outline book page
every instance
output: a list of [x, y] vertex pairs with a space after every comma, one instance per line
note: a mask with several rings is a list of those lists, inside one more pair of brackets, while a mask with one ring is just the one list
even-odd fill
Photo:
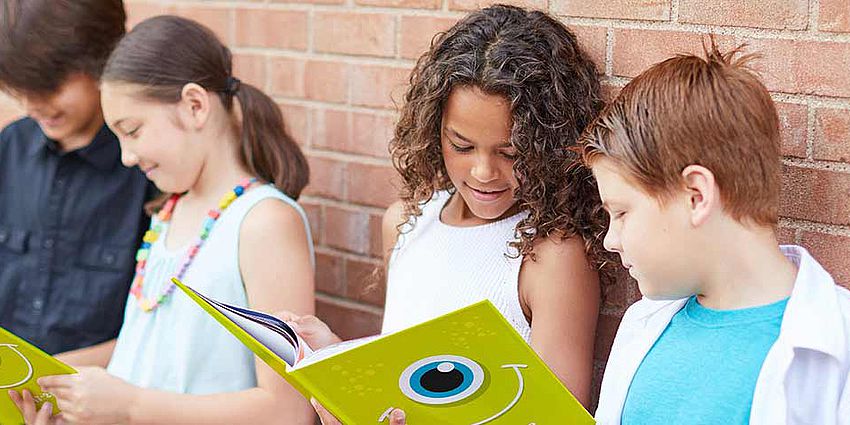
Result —
[[313, 364], [341, 353], [363, 345], [375, 340], [382, 338], [385, 335], [373, 335], [352, 340], [344, 341], [331, 345], [315, 351], [297, 363], [294, 369], [302, 368], [308, 365]]
[[294, 365], [312, 351], [309, 347], [294, 331], [289, 325], [277, 318], [268, 314], [219, 302], [205, 296], [190, 288], [191, 290], [206, 302], [224, 315], [231, 321], [249, 334], [283, 360], [290, 366]]

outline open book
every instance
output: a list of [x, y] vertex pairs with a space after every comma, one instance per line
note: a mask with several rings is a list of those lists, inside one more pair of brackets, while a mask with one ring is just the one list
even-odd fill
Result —
[[404, 409], [409, 424], [454, 424], [477, 425], [488, 423], [517, 424], [593, 424], [594, 420], [490, 302], [483, 301], [399, 332], [349, 341], [312, 351], [287, 323], [270, 315], [232, 306], [212, 300], [174, 279], [176, 285], [306, 397], [314, 397], [345, 424], [389, 423], [388, 415], [395, 408]]
[[53, 413], [58, 414], [59, 410], [56, 406], [55, 398], [51, 394], [42, 392], [35, 380], [43, 376], [77, 373], [74, 369], [49, 355], [21, 338], [0, 327], [0, 392], [0, 424], [7, 425], [22, 425], [24, 421], [17, 408], [7, 394], [9, 390], [21, 391], [27, 388], [33, 395], [38, 409], [45, 402], [51, 402], [53, 406]]

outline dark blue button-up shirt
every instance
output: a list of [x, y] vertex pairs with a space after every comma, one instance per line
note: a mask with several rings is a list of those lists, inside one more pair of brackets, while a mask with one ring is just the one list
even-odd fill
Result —
[[119, 144], [113, 133], [104, 125], [89, 146], [64, 154], [54, 142], [47, 138], [35, 121], [25, 118], [10, 125], [0, 133], [0, 326], [34, 343], [49, 353], [57, 353], [98, 343], [115, 337], [121, 325], [125, 303], [134, 268], [134, 253], [149, 222], [142, 205], [156, 192], [137, 168], [129, 169], [121, 166]]

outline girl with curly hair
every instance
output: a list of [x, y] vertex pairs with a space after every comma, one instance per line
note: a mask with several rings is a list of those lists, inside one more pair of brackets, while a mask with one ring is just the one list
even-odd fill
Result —
[[[607, 224], [589, 171], [572, 165], [577, 155], [570, 149], [602, 104], [595, 66], [567, 28], [546, 13], [499, 5], [471, 13], [433, 41], [432, 48], [417, 61], [390, 147], [393, 164], [402, 177], [401, 198], [388, 209], [383, 219], [383, 242], [387, 258], [387, 294], [382, 332], [401, 330], [485, 298], [490, 299], [585, 407], [590, 403], [594, 339], [600, 299], [599, 270], [604, 258], [599, 238]], [[295, 320], [306, 334], [328, 336], [316, 318]]]

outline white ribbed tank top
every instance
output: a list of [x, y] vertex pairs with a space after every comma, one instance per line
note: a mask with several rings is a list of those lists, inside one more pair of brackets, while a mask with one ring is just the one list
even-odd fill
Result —
[[489, 299], [527, 342], [530, 338], [531, 329], [521, 309], [518, 290], [518, 280], [522, 257], [512, 258], [507, 255], [517, 252], [507, 244], [515, 239], [515, 226], [528, 212], [522, 212], [499, 221], [471, 227], [454, 227], [441, 222], [440, 213], [452, 194], [442, 190], [422, 206], [422, 216], [417, 217], [411, 231], [408, 223], [399, 237], [389, 261], [387, 281], [387, 291], [382, 333], [394, 332], [434, 318], [484, 299]]
[[[177, 289], [165, 303], [152, 313], [143, 313], [132, 294], [128, 299], [122, 326], [107, 372], [138, 386], [180, 393], [205, 394], [238, 391], [256, 387], [254, 354], [187, 296]], [[304, 221], [312, 256], [312, 241], [306, 215], [296, 202], [269, 184], [251, 188], [224, 210], [183, 278], [185, 283], [211, 298], [240, 307], [248, 307], [247, 298], [238, 263], [239, 234], [242, 222], [251, 209], [261, 201], [270, 198], [279, 199], [297, 210]], [[188, 247], [172, 250], [165, 247], [169, 223], [163, 223], [162, 235], [152, 245], [143, 288], [144, 297], [153, 298], [170, 282], [185, 254]]]

